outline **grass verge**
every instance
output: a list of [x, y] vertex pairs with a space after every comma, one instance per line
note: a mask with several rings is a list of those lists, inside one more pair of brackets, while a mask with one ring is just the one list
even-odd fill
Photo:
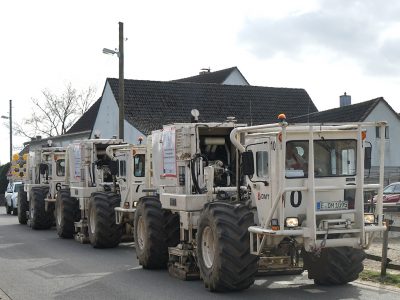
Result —
[[400, 288], [400, 274], [395, 274], [387, 273], [385, 277], [381, 280], [380, 272], [373, 271], [369, 270], [364, 270], [360, 275], [359, 277], [361, 280], [370, 281], [387, 285], [395, 286], [399, 288]]

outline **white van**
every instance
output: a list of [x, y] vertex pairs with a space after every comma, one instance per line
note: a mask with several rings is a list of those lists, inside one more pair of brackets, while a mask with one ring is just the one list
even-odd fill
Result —
[[17, 208], [18, 192], [22, 190], [23, 186], [22, 182], [10, 182], [7, 187], [7, 189], [5, 193], [5, 203], [7, 215], [8, 214], [18, 215], [16, 214], [18, 213]]

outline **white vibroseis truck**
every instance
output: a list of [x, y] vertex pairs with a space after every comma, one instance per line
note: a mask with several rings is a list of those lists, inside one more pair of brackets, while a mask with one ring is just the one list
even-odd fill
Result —
[[[134, 229], [137, 256], [143, 268], [161, 268], [167, 265], [171, 274], [182, 279], [202, 278], [206, 287], [212, 291], [242, 290], [252, 286], [257, 272], [269, 273], [282, 272], [296, 273], [306, 269], [310, 277], [318, 284], [342, 284], [355, 280], [362, 269], [363, 249], [369, 245], [374, 232], [385, 230], [382, 222], [383, 144], [380, 149], [381, 174], [379, 184], [364, 184], [364, 163], [365, 131], [367, 126], [380, 126], [384, 130], [384, 122], [371, 124], [293, 125], [288, 126], [285, 120], [275, 124], [245, 127], [237, 126], [232, 120], [222, 123], [187, 123], [164, 126], [163, 130], [154, 131], [148, 139], [148, 153], [151, 157], [152, 166], [146, 176], [150, 176], [148, 194], [140, 198], [136, 206]], [[363, 193], [367, 189], [379, 189], [376, 215], [364, 215]]]
[[63, 238], [73, 238], [82, 243], [90, 242], [95, 248], [109, 248], [117, 246], [123, 237], [124, 232], [132, 235], [131, 225], [133, 221], [134, 206], [133, 201], [128, 202], [126, 197], [132, 197], [132, 188], [140, 196], [139, 188], [134, 186], [138, 184], [143, 189], [143, 185], [137, 183], [138, 180], [143, 181], [143, 177], [134, 166], [133, 151], [131, 146], [118, 139], [92, 139], [75, 142], [67, 147], [67, 165], [65, 187], [60, 191], [56, 200], [56, 223], [58, 235]]
[[57, 194], [60, 189], [65, 177], [65, 148], [48, 146], [30, 152], [27, 156], [27, 173], [25, 178], [23, 179], [24, 191], [18, 194], [18, 218], [20, 224], [28, 224], [34, 229], [49, 229], [54, 223], [54, 205]]
[[146, 153], [146, 146], [139, 144], [140, 145], [123, 144], [121, 145], [111, 145], [107, 147], [106, 152], [109, 158], [116, 162], [117, 166], [117, 171], [115, 176], [117, 188], [114, 192], [120, 196], [120, 204], [114, 208], [115, 212], [115, 223], [123, 227], [123, 231], [128, 239], [133, 237], [133, 229], [134, 215], [138, 199], [146, 195], [150, 190], [146, 189], [149, 185], [149, 176], [146, 177], [146, 169], [150, 169], [150, 161]]

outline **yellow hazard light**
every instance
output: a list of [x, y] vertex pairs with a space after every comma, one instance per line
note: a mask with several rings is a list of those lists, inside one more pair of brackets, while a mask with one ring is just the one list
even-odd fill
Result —
[[281, 230], [280, 229], [279, 223], [278, 219], [272, 219], [271, 222], [271, 229], [275, 231]]
[[365, 140], [366, 138], [366, 131], [362, 131], [361, 134], [362, 140]]
[[281, 121], [285, 120], [286, 119], [286, 115], [282, 113], [278, 115], [278, 119]]
[[23, 155], [23, 160], [25, 160], [26, 161], [28, 157], [28, 154], [26, 153], [24, 154]]
[[15, 153], [17, 154], [15, 154], [12, 156], [12, 160], [15, 161], [19, 160], [19, 154]]

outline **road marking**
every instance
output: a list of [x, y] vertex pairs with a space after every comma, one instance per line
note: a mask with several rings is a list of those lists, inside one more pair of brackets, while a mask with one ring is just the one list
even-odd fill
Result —
[[254, 284], [260, 286], [267, 282], [267, 280], [255, 280]]
[[274, 281], [274, 283], [282, 285], [301, 285], [301, 283], [292, 281]]
[[142, 269], [142, 266], [138, 266], [134, 267], [127, 270], [135, 270]]
[[25, 244], [23, 243], [10, 243], [8, 244], [4, 244], [0, 245], [0, 249], [3, 249], [13, 247], [15, 246]]
[[11, 300], [10, 296], [9, 298], [8, 296], [1, 288], [0, 291], [0, 300]]
[[305, 289], [303, 290], [311, 293], [314, 294], [320, 293], [324, 293], [325, 291], [317, 289]]

